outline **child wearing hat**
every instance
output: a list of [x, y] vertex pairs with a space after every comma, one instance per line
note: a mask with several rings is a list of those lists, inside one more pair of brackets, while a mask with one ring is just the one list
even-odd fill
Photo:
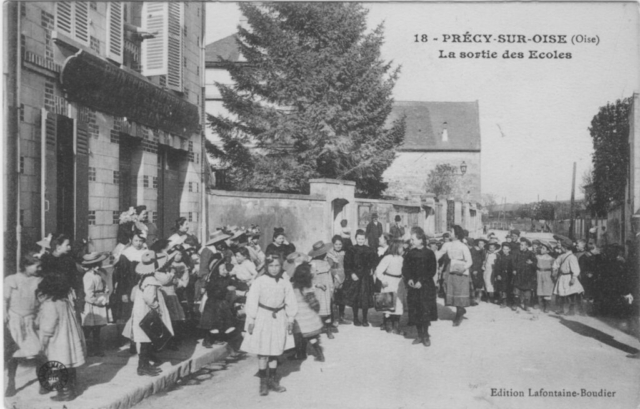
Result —
[[[560, 244], [563, 253], [557, 257], [552, 266], [553, 274], [557, 279], [554, 289], [553, 294], [557, 296], [559, 307], [557, 314], [566, 314], [573, 315], [575, 312], [575, 306], [578, 300], [578, 296], [584, 293], [584, 289], [579, 281], [580, 269], [577, 257], [572, 253], [573, 244], [572, 240], [566, 237], [558, 235], [553, 236]], [[566, 312], [565, 305], [569, 302], [569, 310]]]
[[165, 284], [171, 281], [172, 275], [166, 272], [167, 265], [169, 260], [165, 254], [159, 255], [148, 249], [141, 255], [141, 261], [136, 267], [136, 272], [140, 278], [136, 288], [131, 319], [127, 323], [122, 335], [132, 339], [136, 343], [139, 356], [137, 375], [142, 376], [156, 376], [160, 373], [161, 369], [151, 366], [150, 361], [152, 360], [159, 364], [158, 359], [153, 356], [151, 349], [152, 341], [139, 325], [149, 312], [154, 311], [159, 314], [163, 323], [173, 336], [173, 330], [170, 314], [165, 302], [163, 294], [159, 289]]
[[536, 271], [537, 259], [535, 254], [529, 250], [531, 243], [528, 239], [523, 237], [519, 242], [520, 247], [518, 252], [513, 255], [515, 274], [513, 278], [513, 284], [515, 299], [518, 301], [511, 307], [516, 312], [518, 304], [525, 312], [530, 312], [532, 291], [536, 289]]
[[324, 324], [324, 329], [327, 336], [330, 340], [334, 338], [332, 331], [333, 326], [331, 310], [333, 293], [334, 289], [333, 282], [333, 278], [331, 274], [331, 265], [327, 259], [327, 252], [334, 246], [330, 243], [325, 244], [322, 240], [314, 244], [311, 251], [307, 254], [312, 258], [311, 265], [311, 271], [313, 275], [313, 283], [316, 297], [320, 307], [318, 312], [322, 319]]
[[48, 361], [56, 361], [66, 366], [68, 377], [67, 383], [58, 389], [58, 394], [50, 399], [56, 401], [69, 401], [74, 399], [77, 395], [76, 369], [85, 363], [86, 347], [82, 329], [77, 320], [73, 304], [69, 298], [69, 294], [72, 289], [72, 284], [67, 278], [67, 273], [53, 270], [46, 274], [38, 286], [36, 295], [42, 300], [39, 316], [39, 336], [43, 352]]
[[296, 352], [288, 359], [295, 360], [305, 360], [307, 356], [306, 352], [307, 342], [312, 345], [316, 353], [316, 360], [323, 363], [325, 359], [320, 342], [320, 336], [324, 326], [318, 313], [320, 306], [315, 294], [313, 282], [313, 275], [311, 271], [311, 264], [304, 262], [296, 267], [291, 280], [298, 307], [298, 311], [296, 315], [293, 330]]
[[369, 247], [375, 250], [379, 247], [379, 239], [383, 233], [383, 229], [382, 225], [378, 220], [378, 213], [371, 213], [371, 220], [366, 227], [365, 235]]
[[103, 260], [107, 259], [107, 255], [95, 252], [93, 252], [83, 256], [81, 264], [85, 272], [83, 279], [85, 298], [84, 310], [81, 315], [84, 334], [86, 340], [93, 340], [88, 346], [88, 356], [94, 356], [103, 357], [104, 353], [101, 347], [100, 336], [101, 328], [108, 324], [107, 311], [107, 306], [109, 298], [110, 290], [107, 286], [107, 273], [101, 268]]
[[[40, 342], [37, 332], [37, 314], [40, 303], [36, 295], [37, 288], [42, 279], [39, 275], [42, 267], [37, 253], [32, 251], [22, 256], [20, 270], [15, 274], [7, 276], [4, 280], [4, 299], [5, 337], [10, 333], [10, 339], [16, 344], [14, 349], [9, 354], [5, 353], [5, 365], [8, 371], [7, 377], [8, 381], [5, 397], [10, 397], [16, 395], [15, 380], [19, 360], [30, 360], [43, 361], [39, 358]], [[37, 362], [38, 367], [45, 362]], [[45, 389], [41, 388], [41, 392], [47, 393]], [[5, 352], [7, 350], [7, 342], [5, 342]]]

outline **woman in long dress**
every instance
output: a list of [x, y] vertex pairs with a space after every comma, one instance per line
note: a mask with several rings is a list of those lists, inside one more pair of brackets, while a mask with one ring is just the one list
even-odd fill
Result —
[[437, 307], [437, 292], [433, 278], [437, 270], [437, 263], [435, 253], [426, 247], [426, 235], [420, 227], [414, 227], [411, 232], [411, 248], [404, 258], [402, 269], [403, 279], [407, 287], [407, 302], [409, 319], [408, 325], [416, 325], [418, 335], [413, 344], [422, 344], [427, 347], [431, 345], [428, 330], [431, 322], [438, 320]]
[[[373, 285], [372, 270], [376, 267], [377, 261], [377, 255], [374, 249], [365, 245], [366, 239], [365, 232], [359, 229], [356, 233], [356, 244], [347, 250], [344, 261], [344, 266], [346, 278], [343, 287], [346, 296], [347, 304], [353, 308], [354, 325], [366, 327], [370, 326], [368, 319], [368, 309], [373, 306]], [[362, 310], [362, 321], [359, 320], [358, 313], [359, 308]]]
[[388, 254], [382, 258], [375, 271], [376, 277], [381, 283], [381, 292], [386, 293], [393, 293], [395, 297], [395, 307], [394, 311], [388, 312], [384, 312], [384, 316], [383, 329], [394, 334], [400, 334], [399, 329], [399, 322], [403, 312], [403, 304], [401, 299], [398, 295], [398, 289], [399, 285], [402, 280], [403, 254], [403, 241], [400, 239], [394, 239], [390, 244]]
[[245, 322], [247, 334], [242, 342], [241, 349], [246, 352], [259, 355], [260, 396], [266, 396], [270, 390], [283, 393], [286, 389], [280, 385], [277, 375], [278, 357], [282, 355], [285, 350], [294, 346], [294, 341], [292, 335], [293, 323], [298, 310], [295, 295], [290, 281], [283, 279], [282, 259], [277, 255], [271, 254], [266, 257], [267, 273], [257, 278], [252, 285], [248, 293], [245, 308], [247, 318]]
[[446, 306], [456, 306], [456, 315], [453, 321], [453, 326], [459, 326], [466, 311], [465, 307], [470, 306], [470, 274], [469, 270], [473, 263], [472, 257], [468, 247], [461, 241], [464, 237], [464, 231], [459, 225], [454, 225], [454, 240], [447, 246], [447, 254], [450, 260], [449, 272], [447, 276], [446, 301]]

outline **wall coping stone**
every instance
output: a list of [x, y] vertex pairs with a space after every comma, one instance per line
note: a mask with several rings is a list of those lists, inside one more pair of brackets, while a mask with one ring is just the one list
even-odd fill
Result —
[[316, 195], [307, 195], [297, 194], [277, 193], [254, 192], [236, 191], [226, 191], [209, 189], [207, 193], [214, 196], [234, 197], [243, 198], [274, 199], [287, 199], [298, 200], [321, 201], [326, 201], [325, 197]]
[[325, 178], [318, 178], [316, 179], [311, 179], [310, 178], [309, 183], [320, 183], [333, 184], [340, 185], [355, 186], [357, 182], [346, 180], [341, 180]]

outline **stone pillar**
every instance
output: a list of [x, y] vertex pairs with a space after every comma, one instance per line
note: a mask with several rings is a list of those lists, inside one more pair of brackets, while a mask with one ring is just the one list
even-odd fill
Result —
[[357, 226], [357, 207], [355, 203], [355, 182], [351, 181], [330, 179], [310, 179], [310, 195], [322, 197], [325, 199], [325, 205], [323, 229], [323, 240], [330, 241], [332, 236], [335, 232], [337, 223], [339, 226], [340, 219], [344, 218], [348, 221], [348, 225], [354, 234]]

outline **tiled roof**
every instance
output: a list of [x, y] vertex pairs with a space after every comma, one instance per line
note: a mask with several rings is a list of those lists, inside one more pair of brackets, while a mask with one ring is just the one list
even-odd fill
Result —
[[[396, 101], [389, 117], [390, 122], [405, 113], [406, 117], [406, 124], [405, 141], [400, 150], [417, 150], [424, 151], [435, 150], [480, 151], [481, 143], [478, 102], [438, 102], [416, 101]], [[448, 141], [443, 140], [443, 132], [446, 126]]]
[[221, 57], [224, 59], [236, 62], [240, 60], [240, 52], [236, 40], [237, 35], [234, 34], [209, 44], [205, 48], [205, 63], [219, 62]]

